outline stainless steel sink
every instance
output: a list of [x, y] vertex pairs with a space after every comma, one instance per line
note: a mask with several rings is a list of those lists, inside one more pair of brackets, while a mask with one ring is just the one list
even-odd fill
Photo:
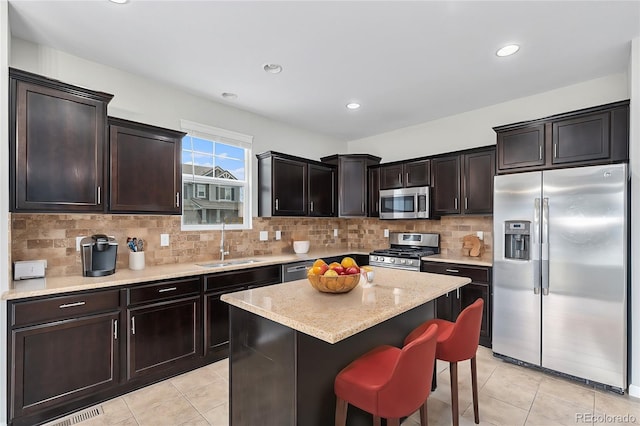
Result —
[[233, 260], [218, 262], [208, 263], [196, 264], [199, 266], [210, 268], [215, 268], [227, 266], [251, 264], [260, 262], [259, 260], [251, 259], [246, 259], [244, 260]]

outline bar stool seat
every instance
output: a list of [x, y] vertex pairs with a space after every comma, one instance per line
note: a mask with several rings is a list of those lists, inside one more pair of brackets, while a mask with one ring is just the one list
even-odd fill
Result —
[[[336, 426], [345, 426], [349, 403], [374, 415], [374, 425], [380, 425], [380, 418], [387, 418], [389, 425], [399, 425], [399, 419], [420, 409], [422, 426], [427, 426], [427, 411], [426, 404], [429, 393], [435, 359], [437, 325], [425, 329], [422, 333], [401, 349], [386, 345], [375, 348], [350, 363], [336, 376], [334, 388], [337, 399], [336, 408]], [[425, 370], [425, 359], [427, 366], [431, 362], [431, 367]]]
[[450, 366], [452, 421], [454, 426], [459, 425], [458, 390], [458, 384], [457, 363], [469, 359], [471, 363], [472, 392], [475, 424], [479, 424], [478, 394], [476, 356], [479, 339], [484, 301], [479, 297], [475, 302], [464, 309], [459, 315], [455, 323], [440, 319], [433, 319], [425, 322], [410, 333], [404, 340], [405, 345], [418, 338], [428, 329], [436, 324], [438, 328], [436, 359], [449, 362]]

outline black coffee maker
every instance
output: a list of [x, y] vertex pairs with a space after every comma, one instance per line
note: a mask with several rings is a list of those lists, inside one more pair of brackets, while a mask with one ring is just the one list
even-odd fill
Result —
[[114, 238], [101, 234], [97, 234], [82, 239], [80, 243], [81, 247], [81, 252], [83, 276], [94, 277], [110, 275], [115, 273], [116, 265], [116, 257], [118, 244]]

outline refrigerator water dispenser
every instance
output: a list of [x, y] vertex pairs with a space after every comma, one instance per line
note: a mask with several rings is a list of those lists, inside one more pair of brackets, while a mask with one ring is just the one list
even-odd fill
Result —
[[530, 260], [530, 221], [505, 221], [505, 258], [509, 259], [524, 260]]

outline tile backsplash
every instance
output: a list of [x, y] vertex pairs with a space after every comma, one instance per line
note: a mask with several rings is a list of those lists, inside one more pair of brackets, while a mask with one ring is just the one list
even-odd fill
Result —
[[[181, 231], [180, 216], [90, 214], [38, 214], [14, 213], [10, 217], [11, 255], [12, 261], [23, 260], [46, 259], [48, 263], [47, 276], [81, 275], [80, 253], [76, 250], [76, 237], [102, 233], [114, 236], [119, 243], [117, 268], [128, 268], [127, 236], [135, 236], [145, 240], [145, 261], [148, 266], [167, 264], [208, 261], [219, 259], [220, 231]], [[315, 248], [334, 248], [365, 252], [390, 246], [383, 230], [397, 231], [434, 232], [441, 234], [441, 253], [458, 255], [462, 253], [462, 237], [477, 231], [484, 231], [485, 252], [491, 252], [492, 234], [492, 216], [454, 216], [435, 220], [400, 220], [384, 221], [373, 218], [267, 218], [255, 217], [252, 230], [225, 230], [225, 240], [232, 258], [276, 254], [293, 253], [292, 240], [311, 240], [311, 255]], [[160, 237], [162, 233], [169, 234], [170, 243], [168, 247], [160, 247]], [[260, 231], [268, 231], [268, 241], [259, 241]], [[281, 240], [275, 240], [275, 231], [281, 231]], [[334, 229], [338, 229], [338, 236], [334, 238]]]

